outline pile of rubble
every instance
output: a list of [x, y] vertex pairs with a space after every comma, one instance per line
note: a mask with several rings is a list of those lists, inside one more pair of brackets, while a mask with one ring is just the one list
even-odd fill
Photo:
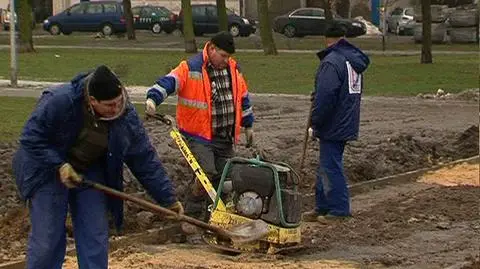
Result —
[[427, 99], [438, 99], [442, 100], [447, 99], [452, 99], [470, 101], [476, 101], [476, 102], [480, 101], [480, 89], [476, 88], [477, 89], [469, 89], [456, 94], [453, 94], [446, 92], [442, 89], [438, 89], [436, 93], [435, 94], [427, 93], [421, 93], [417, 95], [418, 98]]

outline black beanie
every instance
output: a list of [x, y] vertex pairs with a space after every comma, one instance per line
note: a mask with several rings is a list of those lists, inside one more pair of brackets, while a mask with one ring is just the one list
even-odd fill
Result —
[[212, 36], [211, 42], [219, 48], [225, 51], [230, 54], [231, 54], [235, 53], [235, 49], [233, 36], [228, 32], [223, 31], [217, 34], [213, 37]]
[[122, 87], [121, 83], [114, 73], [105, 65], [101, 65], [94, 70], [90, 79], [88, 83], [88, 87], [89, 95], [100, 101], [101, 100], [110, 100], [115, 98], [119, 96], [122, 92]]
[[346, 34], [346, 30], [345, 26], [341, 23], [334, 21], [329, 23], [328, 22], [325, 33], [325, 37], [331, 37], [335, 38], [344, 37]]

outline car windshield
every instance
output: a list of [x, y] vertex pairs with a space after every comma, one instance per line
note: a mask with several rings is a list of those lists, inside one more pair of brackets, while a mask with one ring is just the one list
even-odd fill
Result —
[[171, 14], [171, 11], [164, 7], [155, 7], [155, 10], [160, 13], [158, 14], [161, 15], [167, 16]]
[[405, 10], [405, 14], [408, 16], [414, 16], [414, 10], [412, 8], [408, 8]]

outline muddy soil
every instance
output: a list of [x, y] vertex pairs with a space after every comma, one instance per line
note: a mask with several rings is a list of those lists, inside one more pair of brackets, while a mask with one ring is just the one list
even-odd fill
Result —
[[[360, 139], [349, 143], [345, 151], [345, 169], [350, 183], [368, 180], [462, 158], [478, 155], [478, 113], [479, 109], [478, 102], [457, 99], [439, 100], [412, 98], [367, 97], [363, 99]], [[415, 206], [409, 212], [426, 216], [407, 215], [421, 221], [412, 223], [412, 228], [405, 231], [394, 225], [399, 221], [404, 224], [403, 211], [385, 211], [383, 206], [395, 206], [401, 201], [395, 199], [377, 207], [374, 211], [341, 225], [337, 232], [333, 231], [326, 234], [315, 232], [316, 228], [305, 227], [305, 240], [319, 246], [323, 253], [335, 249], [335, 235], [340, 237], [354, 233], [357, 237], [348, 238], [356, 243], [365, 242], [395, 242], [392, 247], [399, 242], [416, 242], [407, 236], [425, 222], [431, 227], [435, 226], [429, 216], [430, 207], [436, 208], [436, 204], [425, 198], [438, 196], [455, 200], [465, 199], [468, 205], [476, 194], [478, 203], [478, 187], [441, 187], [423, 189], [419, 187], [424, 193], [415, 193], [419, 198], [407, 206]], [[300, 162], [307, 114], [309, 106], [308, 98], [299, 96], [253, 96], [256, 118], [255, 129], [256, 149], [245, 149], [243, 139], [236, 149], [239, 156], [250, 157], [260, 150], [271, 160], [286, 162], [297, 168]], [[24, 255], [28, 226], [28, 216], [17, 197], [10, 169], [11, 156], [16, 147], [16, 143], [0, 146], [0, 241], [0, 262], [16, 259]], [[153, 122], [146, 122], [146, 126], [161, 158], [181, 197], [192, 178], [192, 174], [175, 145], [168, 135], [166, 127]], [[134, 205], [127, 203], [126, 210], [126, 233], [134, 232], [162, 225], [161, 218], [144, 212]], [[302, 181], [302, 192], [307, 195], [313, 191], [318, 154], [318, 142], [310, 138], [303, 171], [305, 175]], [[473, 220], [458, 210], [453, 210], [453, 214], [446, 212], [445, 218], [452, 221], [451, 229], [465, 230]], [[142, 188], [126, 169], [125, 176], [128, 192], [145, 196]], [[472, 216], [478, 207], [473, 206], [470, 210], [464, 209]], [[309, 202], [305, 205], [305, 211], [314, 206]], [[398, 194], [396, 189], [391, 189], [392, 194]], [[369, 223], [370, 220], [383, 223]], [[454, 207], [455, 203], [445, 203]], [[392, 225], [388, 225], [388, 220], [392, 221]], [[359, 229], [367, 229], [366, 233]], [[419, 185], [426, 186], [425, 182]], [[466, 258], [460, 255], [460, 259]]]

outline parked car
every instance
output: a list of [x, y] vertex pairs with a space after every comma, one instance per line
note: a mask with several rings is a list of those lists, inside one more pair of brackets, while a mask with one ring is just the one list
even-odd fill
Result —
[[398, 35], [409, 34], [413, 34], [414, 16], [414, 9], [410, 7], [408, 8], [403, 8], [397, 7], [388, 15], [386, 19], [387, 31], [392, 32]]
[[150, 30], [154, 33], [158, 34], [163, 31], [167, 33], [173, 32], [176, 28], [176, 23], [177, 15], [165, 7], [159, 6], [145, 5], [147, 6], [137, 6], [132, 8], [133, 17], [134, 21], [134, 29]]
[[[218, 18], [217, 9], [216, 5], [210, 4], [193, 4], [192, 7], [193, 26], [195, 35], [202, 35], [206, 33], [215, 33], [219, 32], [219, 25]], [[248, 36], [256, 32], [256, 25], [255, 21], [237, 15], [231, 10], [227, 9], [228, 27], [229, 31], [234, 37], [241, 36]], [[183, 32], [183, 10], [181, 10], [177, 22], [177, 27]]]
[[[327, 22], [324, 10], [320, 8], [299, 8], [288, 13], [274, 18], [273, 28], [275, 32], [281, 33], [288, 37], [301, 37], [307, 35], [324, 35], [325, 33]], [[334, 20], [340, 22], [345, 25], [348, 37], [354, 37], [362, 35], [366, 33], [366, 28], [365, 24], [359, 21], [347, 19], [344, 19], [338, 16], [334, 16]]]
[[81, 2], [70, 7], [58, 14], [50, 17], [45, 20], [43, 24], [44, 30], [48, 31], [53, 35], [57, 35], [61, 33], [67, 35], [77, 31], [80, 32], [102, 32], [105, 36], [109, 36], [115, 33], [119, 33], [126, 32], [126, 23], [123, 11], [122, 2], [114, 1], [97, 1], [95, 2]]

